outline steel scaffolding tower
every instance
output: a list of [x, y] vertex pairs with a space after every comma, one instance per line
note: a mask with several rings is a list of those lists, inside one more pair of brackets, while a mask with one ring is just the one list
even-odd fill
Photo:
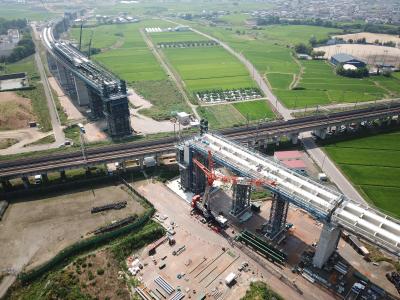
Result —
[[270, 216], [269, 220], [267, 224], [267, 230], [266, 234], [270, 239], [274, 239], [281, 231], [285, 227], [288, 210], [289, 202], [287, 201], [277, 193], [274, 193], [270, 212]]
[[233, 185], [233, 195], [231, 213], [232, 215], [236, 216], [243, 212], [244, 210], [250, 206], [251, 187], [252, 186], [248, 184], [244, 184], [238, 183]]

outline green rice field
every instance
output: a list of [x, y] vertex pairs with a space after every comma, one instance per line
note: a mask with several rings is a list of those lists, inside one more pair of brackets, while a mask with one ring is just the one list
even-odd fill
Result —
[[400, 207], [398, 204], [398, 196], [400, 192], [400, 131], [399, 131], [345, 141], [341, 141], [331, 145], [325, 146], [325, 150], [361, 193], [375, 206], [386, 212], [391, 214], [396, 217], [400, 217]]
[[[92, 47], [103, 49], [102, 53], [94, 56], [94, 59], [108, 68], [123, 79], [129, 82], [152, 80], [165, 80], [167, 76], [152, 53], [148, 48], [140, 33], [140, 28], [158, 26], [161, 21], [148, 21], [131, 24], [123, 24], [103, 25], [92, 28], [85, 28], [83, 34], [83, 49], [87, 49], [92, 30], [93, 34]], [[79, 28], [73, 28], [70, 33], [76, 41], [79, 40]]]
[[[189, 94], [193, 96], [196, 91], [200, 91], [218, 89], [233, 89], [251, 87], [255, 87], [255, 83], [251, 79], [247, 70], [240, 62], [221, 47], [217, 46], [214, 47], [173, 48], [161, 49], [169, 62], [179, 75], [184, 82]], [[194, 41], [199, 40], [204, 40], [204, 37], [193, 32], [167, 32], [151, 34], [151, 38], [156, 42]]]
[[347, 102], [359, 102], [368, 101], [385, 98], [390, 94], [399, 95], [399, 87], [400, 81], [394, 78], [388, 78], [380, 76], [360, 79], [354, 78], [349, 78], [336, 75], [334, 68], [329, 63], [322, 61], [301, 61], [305, 71], [297, 85], [298, 90], [290, 90], [274, 83], [270, 81], [275, 93], [282, 102], [288, 107], [294, 108], [295, 107], [314, 106], [320, 104], [325, 104]]
[[219, 128], [237, 126], [246, 124], [248, 122], [253, 122], [259, 120], [269, 120], [274, 118], [275, 116], [265, 100], [258, 100], [254, 101], [241, 102], [230, 104], [224, 104], [200, 107], [198, 111], [201, 116], [208, 119], [211, 128]]
[[[296, 61], [293, 55], [293, 50], [289, 47], [299, 42], [308, 42], [311, 36], [321, 39], [326, 38], [331, 34], [338, 32], [338, 29], [312, 26], [296, 25], [279, 25], [267, 26], [260, 30], [246, 30], [243, 35], [243, 27], [224, 28], [220, 27], [208, 27], [192, 25], [200, 30], [207, 32], [226, 42], [232, 47], [247, 57], [259, 71], [265, 75], [273, 91], [284, 105], [290, 108], [299, 108], [345, 102], [350, 103], [376, 100], [400, 96], [400, 73], [395, 73], [390, 78], [379, 76], [360, 79], [348, 78], [336, 75], [333, 66], [323, 61]], [[300, 80], [296, 83], [294, 79], [296, 75]], [[239, 35], [236, 30], [241, 31]], [[297, 89], [289, 89], [294, 87]]]

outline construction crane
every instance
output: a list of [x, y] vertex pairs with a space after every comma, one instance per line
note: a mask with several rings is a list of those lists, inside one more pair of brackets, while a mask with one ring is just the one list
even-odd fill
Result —
[[213, 185], [216, 180], [220, 181], [224, 183], [228, 183], [237, 184], [237, 183], [250, 185], [257, 186], [271, 186], [275, 187], [276, 183], [275, 181], [263, 178], [257, 178], [257, 179], [232, 176], [228, 176], [221, 174], [217, 174], [214, 168], [214, 164], [211, 151], [209, 149], [208, 154], [208, 168], [203, 164], [195, 158], [193, 158], [193, 163], [205, 174], [206, 178], [206, 183], [205, 190], [203, 196], [197, 195], [193, 196], [191, 204], [193, 208], [197, 208], [203, 212], [203, 216], [207, 218], [211, 216], [211, 210], [209, 206], [210, 191]]

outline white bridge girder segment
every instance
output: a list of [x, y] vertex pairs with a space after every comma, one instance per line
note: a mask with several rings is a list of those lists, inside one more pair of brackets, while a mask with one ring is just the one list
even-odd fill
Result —
[[336, 238], [341, 233], [339, 228], [343, 228], [395, 254], [400, 256], [400, 221], [386, 215], [365, 205], [361, 205], [347, 199], [340, 193], [329, 189], [311, 179], [296, 173], [268, 158], [232, 142], [225, 138], [210, 133], [190, 140], [187, 144], [204, 153], [211, 151], [215, 159], [220, 161], [225, 166], [242, 173], [251, 178], [266, 178], [277, 182], [275, 189], [296, 205], [308, 211], [316, 217], [320, 216], [330, 227], [326, 229], [321, 238], [322, 243], [328, 242], [326, 246], [320, 246], [316, 260], [317, 265], [323, 264], [335, 248]]

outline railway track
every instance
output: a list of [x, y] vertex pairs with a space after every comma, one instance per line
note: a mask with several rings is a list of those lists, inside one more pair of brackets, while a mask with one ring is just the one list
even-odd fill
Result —
[[[50, 155], [43, 157], [5, 161], [0, 163], [0, 178], [5, 179], [26, 174], [43, 173], [54, 170], [61, 169], [76, 168], [82, 166], [118, 161], [135, 157], [151, 155], [158, 153], [165, 153], [174, 151], [176, 140], [172, 137], [156, 140], [125, 143], [88, 149], [85, 152], [85, 159], [80, 151]], [[379, 105], [369, 108], [344, 112], [335, 113], [328, 115], [313, 116], [285, 121], [277, 121], [255, 125], [230, 128], [222, 130], [219, 133], [235, 140], [242, 141], [253, 139], [257, 136], [264, 137], [279, 135], [287, 133], [303, 132], [318, 128], [333, 126], [362, 119], [371, 119], [391, 115], [400, 115], [400, 103], [396, 102], [389, 105]]]

